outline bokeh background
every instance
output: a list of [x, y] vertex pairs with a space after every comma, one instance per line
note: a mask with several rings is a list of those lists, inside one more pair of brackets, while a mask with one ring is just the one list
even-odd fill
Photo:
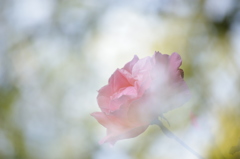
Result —
[[163, 121], [167, 127], [193, 149], [207, 159], [240, 159], [240, 1], [234, 0], [102, 0], [0, 0], [0, 159], [161, 159], [174, 159], [178, 158], [191, 159], [196, 158], [180, 144], [164, 135], [157, 126], [151, 126], [141, 135], [132, 139], [119, 141], [113, 148], [107, 144], [99, 145], [98, 141], [105, 136], [105, 128], [88, 114], [99, 110], [96, 100], [97, 90], [107, 83], [109, 77], [116, 69], [123, 67], [125, 63], [131, 60], [135, 54], [142, 58], [146, 56], [152, 56], [156, 50], [167, 55], [177, 51], [182, 57], [185, 79], [192, 93], [192, 97], [190, 101], [181, 107], [165, 114], [170, 126], [164, 119]]

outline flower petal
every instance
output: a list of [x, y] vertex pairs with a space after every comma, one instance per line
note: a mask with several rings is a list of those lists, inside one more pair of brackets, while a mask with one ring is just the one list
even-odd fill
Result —
[[117, 69], [110, 78], [109, 80], [109, 84], [112, 90], [112, 92], [116, 92], [117, 91], [121, 88], [130, 86], [130, 83], [128, 81], [123, 75], [120, 71], [121, 70]]
[[144, 126], [133, 127], [129, 127], [121, 131], [116, 132], [114, 133], [115, 132], [111, 133], [113, 132], [108, 132], [108, 135], [100, 141], [100, 144], [107, 143], [111, 143], [109, 144], [114, 145], [118, 140], [129, 139], [127, 138], [132, 138], [136, 137], [142, 133], [147, 129], [149, 125], [142, 125]]
[[154, 57], [153, 55], [153, 60], [154, 64], [161, 64], [161, 68], [162, 66], [166, 67], [168, 65], [169, 61], [169, 55], [165, 54], [162, 54], [158, 52], [155, 52]]
[[175, 53], [172, 53], [169, 59], [169, 67], [173, 68], [171, 69], [176, 69], [176, 70], [181, 66], [182, 62], [181, 56], [177, 53], [173, 52]]
[[140, 75], [140, 77], [144, 75], [145, 73], [150, 71], [152, 68], [152, 64], [151, 59], [150, 57], [146, 57], [146, 58], [141, 59], [137, 61], [137, 63], [133, 66], [132, 73], [134, 77], [139, 77]]
[[130, 123], [129, 121], [121, 119], [115, 116], [111, 115], [107, 115], [103, 113], [99, 112], [95, 112], [95, 113], [90, 114], [97, 119], [100, 124], [107, 128], [107, 136], [100, 141], [101, 144], [105, 143], [109, 143], [113, 145], [116, 141], [124, 139], [136, 137], [142, 133], [147, 129], [148, 125], [142, 125], [140, 124], [136, 125], [136, 123]]
[[135, 64], [136, 64], [139, 59], [138, 56], [134, 55], [134, 57], [131, 61], [126, 64], [124, 64], [126, 65], [122, 68], [128, 71], [130, 73], [132, 73], [132, 69]]
[[112, 94], [112, 90], [110, 86], [108, 85], [107, 85], [103, 87], [98, 91], [99, 93], [97, 97], [97, 101], [99, 106], [102, 110], [107, 109], [109, 106], [110, 101], [110, 97]]
[[101, 112], [95, 112], [90, 115], [93, 116], [99, 123], [105, 127], [109, 126], [109, 122], [110, 124], [109, 120], [105, 114]]
[[136, 79], [136, 85], [138, 92], [139, 96], [143, 96], [141, 95], [149, 88], [152, 81], [151, 76], [151, 72], [153, 68], [153, 64], [151, 58], [149, 57], [145, 57], [147, 58], [140, 59], [134, 66], [132, 72], [133, 77]]

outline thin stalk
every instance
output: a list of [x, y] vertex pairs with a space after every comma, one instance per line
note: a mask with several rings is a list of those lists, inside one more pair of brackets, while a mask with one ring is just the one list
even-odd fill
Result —
[[154, 120], [153, 124], [154, 124], [158, 125], [166, 136], [173, 139], [183, 146], [185, 148], [195, 156], [200, 159], [204, 159], [204, 158], [192, 149], [185, 143], [175, 135], [167, 128], [166, 128], [160, 120], [156, 119], [157, 120]]

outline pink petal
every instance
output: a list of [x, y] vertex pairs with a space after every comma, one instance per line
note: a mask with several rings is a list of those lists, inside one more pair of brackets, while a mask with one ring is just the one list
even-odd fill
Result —
[[103, 87], [97, 92], [102, 96], [110, 96], [112, 93], [111, 87], [109, 85], [107, 85]]
[[168, 69], [171, 80], [178, 82], [182, 81], [182, 82], [185, 82], [183, 81], [182, 80], [183, 78], [183, 70], [179, 69], [180, 65], [181, 67], [182, 61], [180, 55], [176, 53], [174, 53], [170, 56], [169, 63], [169, 69]]
[[112, 98], [110, 102], [110, 108], [109, 108], [111, 112], [117, 110], [124, 104], [130, 103], [133, 100], [137, 98], [138, 94], [138, 93], [135, 87], [126, 87], [121, 89], [113, 95], [112, 94]]
[[130, 73], [124, 69], [119, 69], [119, 71], [127, 80], [130, 84], [130, 85], [134, 85], [135, 81], [136, 81], [133, 77], [131, 73]]
[[153, 55], [153, 60], [154, 64], [161, 64], [163, 66], [167, 66], [169, 61], [169, 55], [165, 54], [162, 54], [158, 52], [155, 52], [154, 57]]
[[100, 124], [107, 128], [107, 136], [99, 142], [102, 144], [103, 143], [109, 143], [113, 145], [116, 141], [124, 139], [136, 137], [142, 133], [147, 129], [148, 125], [142, 125], [138, 124], [138, 125], [131, 123], [126, 120], [121, 119], [116, 117], [117, 116], [110, 115], [106, 115], [103, 113], [99, 112], [95, 112], [95, 113], [90, 114], [97, 119]]
[[121, 70], [117, 69], [110, 78], [109, 80], [109, 84], [112, 90], [112, 92], [116, 92], [117, 91], [121, 88], [126, 87], [128, 87], [130, 84], [128, 81], [123, 75], [120, 71]]
[[105, 114], [101, 112], [95, 112], [90, 115], [93, 116], [99, 123], [105, 127], [109, 127], [110, 122], [109, 121], [109, 120]]
[[100, 144], [107, 143], [111, 143], [109, 144], [114, 145], [118, 140], [129, 139], [127, 138], [132, 138], [136, 137], [142, 133], [147, 129], [149, 125], [142, 125], [144, 126], [133, 127], [129, 127], [125, 129], [120, 132], [121, 131], [117, 132], [108, 132], [108, 135], [100, 141]]
[[110, 100], [110, 98], [106, 96], [98, 96], [97, 99], [98, 104], [100, 108], [106, 108], [106, 110], [109, 106]]
[[169, 59], [169, 64], [172, 69], [176, 69], [176, 70], [180, 67], [182, 63], [181, 56], [177, 53], [172, 53]]
[[112, 91], [110, 86], [108, 85], [107, 85], [103, 87], [98, 91], [99, 93], [97, 97], [97, 101], [100, 108], [103, 109], [107, 109], [109, 107], [110, 97], [112, 95]]
[[134, 83], [135, 80], [133, 79], [131, 74], [126, 71], [122, 69], [117, 69], [114, 73], [109, 80], [109, 84], [100, 89], [99, 92], [97, 99], [100, 107], [103, 112], [108, 113], [112, 112], [120, 108], [121, 105], [131, 102], [131, 100], [135, 99], [138, 95], [137, 89], [128, 82], [130, 82]]
[[138, 56], [134, 55], [134, 57], [131, 61], [126, 64], [124, 64], [126, 65], [122, 68], [128, 71], [130, 73], [132, 73], [132, 69], [135, 64], [136, 64], [139, 59]]
[[134, 66], [132, 72], [133, 76], [136, 80], [136, 86], [138, 90], [139, 96], [143, 96], [141, 95], [145, 92], [144, 91], [148, 89], [150, 85], [152, 80], [151, 79], [151, 72], [153, 68], [153, 64], [151, 58], [149, 57], [145, 57], [147, 58], [140, 59]]
[[124, 95], [124, 96], [128, 96], [132, 98], [136, 98], [137, 96], [137, 91], [135, 87], [126, 87], [121, 89], [113, 95], [112, 98], [119, 98]]
[[133, 67], [132, 71], [132, 75], [135, 77], [139, 77], [139, 78], [145, 74], [147, 72], [151, 71], [152, 67], [152, 65], [151, 58], [149, 57], [144, 58], [139, 60], [138, 61]]
[[130, 120], [133, 123], [142, 123], [144, 125], [150, 124], [152, 120], [156, 118], [158, 116], [153, 113], [154, 110], [152, 109], [153, 105], [152, 107], [151, 95], [149, 94], [144, 94], [142, 97], [135, 101], [130, 104], [127, 114], [129, 122]]
[[111, 113], [117, 110], [123, 105], [127, 103], [129, 103], [129, 101], [130, 101], [128, 96], [121, 96], [121, 97], [113, 99], [110, 101], [110, 107], [108, 108], [109, 112], [110, 113]]

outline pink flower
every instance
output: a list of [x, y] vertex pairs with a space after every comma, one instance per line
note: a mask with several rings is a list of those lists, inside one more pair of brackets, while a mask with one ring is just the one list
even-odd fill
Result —
[[166, 112], [180, 106], [186, 102], [189, 97], [189, 90], [183, 78], [183, 70], [178, 68], [181, 66], [182, 62], [180, 55], [174, 52], [171, 56], [157, 52], [153, 56], [140, 59], [136, 56], [122, 68], [116, 70], [110, 78], [107, 85], [100, 89], [97, 99], [101, 111], [90, 114], [97, 119], [100, 124], [107, 128], [107, 136], [100, 141], [100, 143], [109, 143], [113, 145], [116, 141], [123, 139], [131, 138], [135, 137], [144, 132], [154, 119]]

